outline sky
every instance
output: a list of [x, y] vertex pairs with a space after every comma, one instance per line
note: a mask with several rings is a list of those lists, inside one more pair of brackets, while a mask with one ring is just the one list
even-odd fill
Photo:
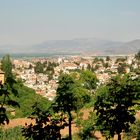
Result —
[[50, 40], [66, 40], [80, 38], [95, 38], [111, 40], [118, 41], [125, 41], [123, 42], [130, 41], [136, 39], [140, 39], [140, 0], [0, 0], [0, 44], [26, 45], [32, 45], [41, 43]]

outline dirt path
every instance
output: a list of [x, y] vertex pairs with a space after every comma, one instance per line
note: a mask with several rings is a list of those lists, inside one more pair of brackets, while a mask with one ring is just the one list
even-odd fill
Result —
[[[28, 125], [32, 123], [34, 124], [35, 122], [35, 120], [32, 120], [28, 118], [20, 118], [16, 119], [10, 120], [9, 124], [4, 126], [4, 128], [8, 129], [6, 128], [12, 128], [16, 126], [25, 126], [26, 123]], [[78, 132], [78, 126], [77, 128], [76, 124], [72, 124], [72, 134], [73, 134]], [[89, 110], [83, 110], [82, 112], [84, 113], [83, 118], [84, 119], [88, 119], [89, 114]], [[68, 127], [64, 128], [66, 129], [61, 130], [61, 133], [63, 136], [68, 135]], [[103, 139], [101, 133], [99, 132], [95, 132], [94, 136], [95, 134], [95, 138], [96, 137], [99, 139]], [[139, 119], [140, 119], [140, 111], [138, 111], [136, 115], [136, 118]]]
[[26, 123], [28, 125], [32, 123], [34, 124], [35, 122], [35, 120], [32, 120], [28, 118], [17, 118], [19, 119], [14, 119], [10, 120], [9, 124], [4, 126], [4, 128], [7, 128], [5, 129], [9, 128], [13, 128], [17, 126], [25, 126]]
[[[17, 118], [19, 119], [14, 119], [10, 120], [9, 124], [4, 126], [5, 129], [17, 127], [15, 126], [25, 126], [26, 123], [28, 125], [32, 123], [34, 124], [35, 122], [36, 121], [29, 118]], [[83, 119], [86, 119], [84, 120], [88, 119], [89, 114], [89, 110], [85, 109], [83, 111], [82, 109], [83, 115]], [[72, 134], [74, 134], [78, 132], [79, 131], [77, 126], [75, 125], [77, 124], [72, 124]], [[68, 135], [68, 127], [66, 127], [66, 128], [61, 130], [61, 134], [64, 136]], [[100, 132], [96, 132], [95, 135], [96, 137], [100, 138], [101, 137], [101, 133]]]
[[[9, 124], [4, 126], [5, 129], [17, 127], [15, 126], [25, 126], [26, 123], [28, 125], [32, 123], [34, 124], [35, 122], [35, 120], [32, 120], [28, 118], [17, 118], [19, 119], [14, 119], [10, 120]], [[74, 134], [78, 132], [79, 131], [77, 126], [75, 125], [77, 124], [72, 124], [72, 134]], [[68, 127], [66, 127], [66, 128], [61, 130], [61, 134], [64, 136], [68, 135]], [[95, 135], [96, 137], [100, 139], [102, 136], [100, 132], [96, 132]]]

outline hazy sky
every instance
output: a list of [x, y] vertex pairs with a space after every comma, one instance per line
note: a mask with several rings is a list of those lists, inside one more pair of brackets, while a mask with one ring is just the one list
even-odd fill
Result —
[[140, 39], [140, 0], [0, 0], [0, 44], [18, 44], [29, 45], [43, 42], [49, 40], [69, 39], [80, 38], [99, 38], [112, 40], [129, 41], [135, 39]]

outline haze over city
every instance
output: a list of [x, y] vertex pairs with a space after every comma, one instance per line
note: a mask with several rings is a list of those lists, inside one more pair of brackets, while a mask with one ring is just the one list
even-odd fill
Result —
[[0, 140], [92, 140], [140, 140], [140, 0], [0, 0]]
[[140, 27], [139, 29], [140, 21], [140, 0], [106, 0], [101, 1], [95, 0], [36, 0], [0, 0], [0, 20], [1, 18], [0, 27], [0, 45], [16, 45], [20, 45], [29, 46], [42, 43], [51, 40], [66, 40], [86, 38], [95, 38], [111, 40], [116, 41], [120, 41], [125, 42], [134, 40], [140, 38]]

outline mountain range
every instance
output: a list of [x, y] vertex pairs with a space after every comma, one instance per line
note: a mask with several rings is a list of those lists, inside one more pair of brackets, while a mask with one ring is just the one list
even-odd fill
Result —
[[105, 40], [93, 38], [85, 38], [83, 39], [64, 40], [53, 40], [49, 41], [39, 44], [31, 46], [10, 45], [0, 45], [0, 52], [3, 53], [49, 53], [55, 53], [60, 54], [58, 53], [69, 54], [76, 54], [76, 53], [80, 54], [99, 55], [110, 55], [133, 54], [137, 53], [140, 49], [140, 39], [135, 40], [128, 42], [121, 42]]

